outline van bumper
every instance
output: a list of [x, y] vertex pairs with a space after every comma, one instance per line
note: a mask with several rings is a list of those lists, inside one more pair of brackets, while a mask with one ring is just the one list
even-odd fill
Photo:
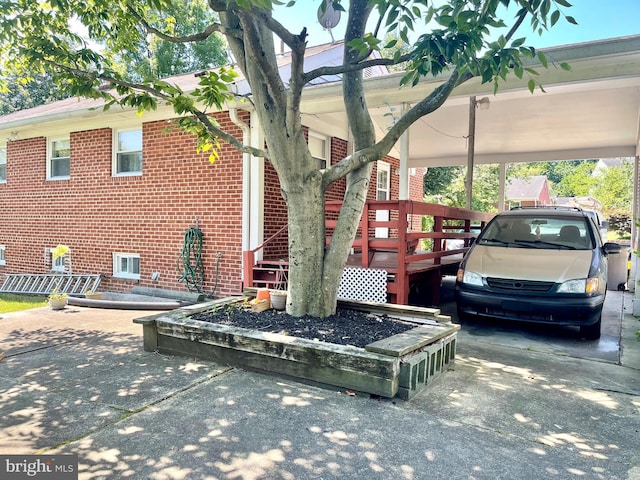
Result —
[[499, 293], [482, 291], [474, 291], [456, 284], [455, 291], [455, 297], [459, 313], [520, 321], [561, 325], [587, 326], [598, 322], [601, 316], [605, 295], [590, 297], [546, 296], [525, 296], [503, 295]]

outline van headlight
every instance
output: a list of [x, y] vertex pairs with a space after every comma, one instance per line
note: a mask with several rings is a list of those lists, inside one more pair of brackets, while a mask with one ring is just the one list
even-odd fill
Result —
[[482, 276], [478, 273], [472, 271], [468, 271], [463, 269], [459, 269], [456, 277], [458, 282], [463, 283], [468, 285], [479, 286], [483, 286]]
[[596, 276], [591, 278], [583, 279], [575, 279], [566, 281], [561, 284], [558, 290], [559, 293], [585, 294], [588, 296], [594, 296], [600, 293], [599, 279]]

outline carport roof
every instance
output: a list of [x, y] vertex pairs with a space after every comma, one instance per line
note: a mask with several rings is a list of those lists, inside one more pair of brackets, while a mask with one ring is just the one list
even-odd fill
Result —
[[[482, 85], [477, 78], [460, 86], [440, 109], [416, 122], [410, 129], [408, 167], [466, 165], [470, 96], [490, 98], [490, 109], [476, 111], [475, 163], [503, 163], [613, 157], [634, 157], [639, 151], [640, 89], [640, 35], [636, 35], [543, 49], [550, 61], [548, 70], [539, 65], [532, 65], [540, 74], [536, 79], [543, 85], [545, 93], [537, 89], [532, 95], [527, 87], [528, 78], [518, 79], [512, 75], [494, 96], [492, 84]], [[403, 103], [410, 105], [429, 94], [443, 79], [426, 79], [413, 88], [398, 88], [401, 73], [367, 80], [367, 101], [381, 137], [386, 130], [393, 115], [401, 112]], [[322, 131], [347, 128], [347, 122], [343, 110], [340, 84], [311, 87], [305, 92], [303, 110], [307, 115], [303, 122]], [[572, 71], [566, 71], [557, 66], [561, 62], [569, 62]]]
[[[536, 79], [544, 86], [545, 92], [537, 90], [532, 95], [527, 88], [528, 78], [518, 79], [512, 74], [494, 96], [492, 84], [482, 85], [477, 78], [458, 87], [442, 107], [415, 123], [409, 130], [408, 167], [422, 167], [466, 164], [469, 115], [469, 97], [489, 97], [490, 109], [476, 111], [475, 163], [501, 163], [620, 157], [633, 157], [639, 154], [640, 104], [640, 35], [635, 35], [543, 49], [550, 61], [549, 69], [532, 64], [541, 74]], [[68, 132], [71, 127], [94, 128], [108, 115], [110, 126], [131, 125], [131, 111], [127, 109], [93, 110], [102, 103], [85, 99], [69, 99], [0, 117], [0, 138], [8, 137], [15, 132], [22, 138], [42, 135], [42, 125], [47, 123], [47, 133]], [[391, 119], [400, 113], [404, 105], [410, 105], [425, 97], [443, 81], [443, 77], [423, 79], [416, 87], [399, 87], [401, 73], [366, 78], [367, 101], [380, 137], [385, 133]], [[323, 134], [346, 138], [348, 130], [340, 82], [306, 87], [301, 108], [304, 124]], [[176, 116], [167, 106], [145, 114], [144, 121], [151, 121]], [[326, 50], [339, 49], [341, 45], [312, 47], [308, 55], [322, 55], [327, 58]], [[568, 73], [552, 63], [568, 62], [572, 68]], [[191, 74], [182, 80], [194, 82]], [[398, 148], [391, 155], [401, 157]]]

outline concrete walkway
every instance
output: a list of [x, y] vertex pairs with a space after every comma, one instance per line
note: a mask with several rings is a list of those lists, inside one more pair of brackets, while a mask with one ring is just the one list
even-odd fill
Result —
[[614, 363], [524, 349], [520, 344], [498, 345], [461, 336], [455, 368], [442, 376], [433, 387], [409, 402], [358, 397], [212, 363], [143, 352], [140, 326], [133, 324], [131, 319], [153, 313], [69, 307], [57, 313], [45, 308], [2, 316], [0, 320], [0, 349], [8, 355], [0, 365], [0, 454], [53, 453], [78, 453], [81, 479], [306, 479], [310, 478], [407, 479], [640, 479], [640, 344], [635, 337], [640, 321], [629, 315], [631, 295], [614, 292], [607, 300], [608, 313], [622, 315], [620, 362]]

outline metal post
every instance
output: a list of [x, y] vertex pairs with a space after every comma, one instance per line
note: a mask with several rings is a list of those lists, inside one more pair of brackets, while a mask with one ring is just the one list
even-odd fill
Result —
[[466, 209], [472, 209], [472, 192], [473, 178], [474, 156], [475, 141], [476, 105], [476, 97], [471, 95], [469, 106], [469, 119], [468, 142], [468, 146], [467, 169], [465, 185], [466, 187]]

